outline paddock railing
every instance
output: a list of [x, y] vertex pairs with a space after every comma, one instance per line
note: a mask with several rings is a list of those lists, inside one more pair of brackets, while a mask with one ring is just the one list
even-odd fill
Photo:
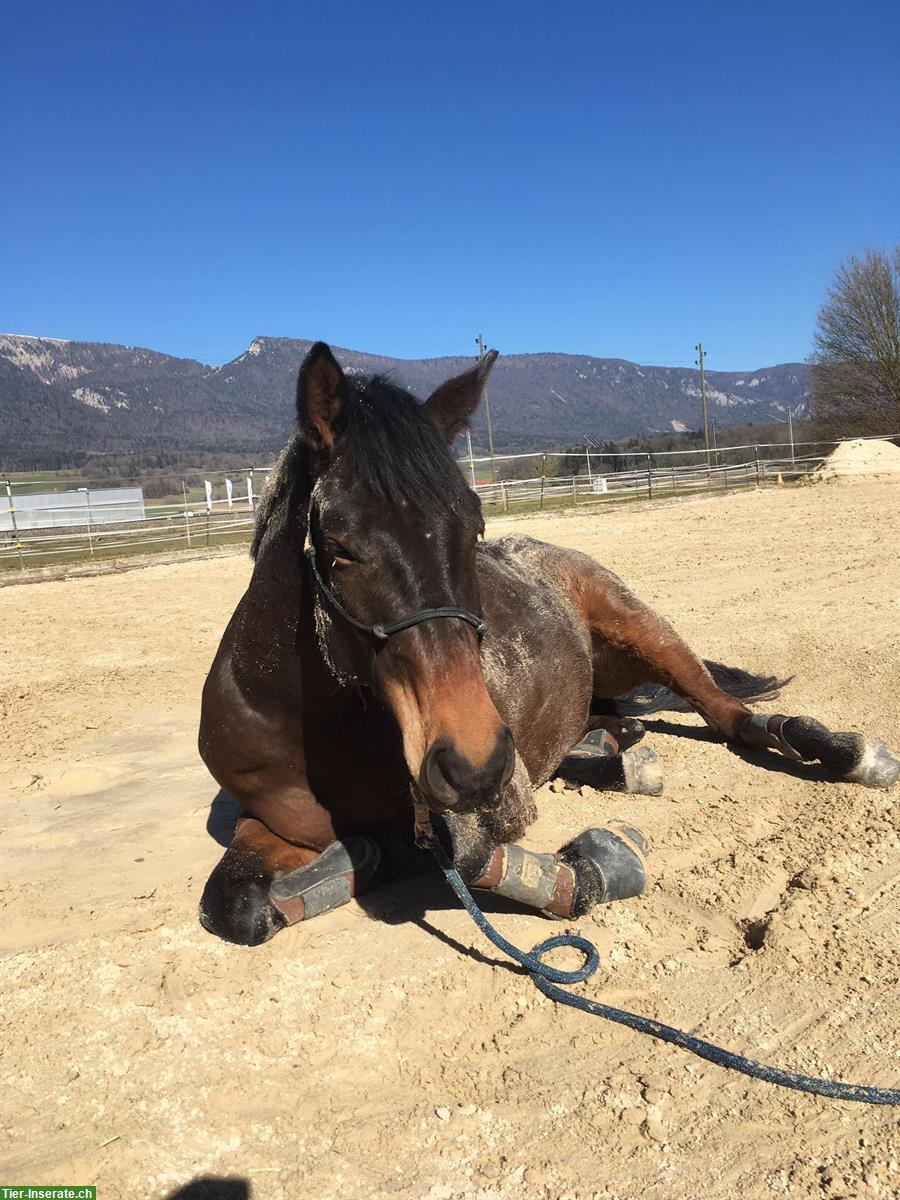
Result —
[[[817, 470], [838, 441], [811, 443], [769, 443], [705, 450], [606, 453], [589, 447], [577, 453], [570, 450], [460, 459], [458, 465], [481, 499], [487, 515], [651, 501], [799, 483]], [[185, 549], [197, 550], [250, 541], [258, 500], [272, 466], [247, 468], [244, 472], [200, 471], [180, 481], [180, 493], [156, 501], [144, 499], [132, 511], [144, 514], [137, 519], [123, 519], [122, 503], [114, 494], [115, 480], [103, 481], [103, 492], [91, 488], [92, 503], [85, 505], [82, 497], [73, 498], [73, 476], [60, 481], [59, 504], [41, 506], [41, 522], [16, 521], [28, 509], [28, 493], [47, 486], [22, 477], [0, 481], [0, 573], [87, 559], [118, 558]], [[900, 434], [880, 437], [900, 445]], [[814, 446], [818, 453], [803, 453]]]

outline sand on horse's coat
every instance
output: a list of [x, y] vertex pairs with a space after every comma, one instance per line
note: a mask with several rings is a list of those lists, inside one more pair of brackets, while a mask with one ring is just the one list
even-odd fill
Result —
[[[256, 1200], [326, 1197], [503, 1200], [526, 1197], [664, 1200], [786, 1197], [895, 1197], [900, 1189], [898, 1114], [804, 1096], [742, 1078], [621, 1028], [550, 1004], [522, 977], [505, 969], [439, 880], [391, 887], [249, 950], [218, 943], [196, 921], [198, 895], [221, 850], [205, 828], [215, 790], [194, 749], [200, 689], [219, 637], [251, 570], [238, 555], [147, 566], [121, 574], [0, 588], [0, 784], [3, 864], [2, 1181], [96, 1183], [103, 1200], [135, 1195], [161, 1200], [198, 1175], [246, 1180]], [[898, 795], [824, 781], [816, 767], [756, 766], [710, 738], [699, 716], [652, 716], [647, 743], [659, 752], [667, 789], [658, 797], [541, 790], [529, 847], [551, 851], [586, 826], [619, 816], [653, 839], [650, 894], [600, 910], [576, 925], [600, 946], [604, 965], [585, 992], [688, 1029], [743, 1053], [817, 1075], [896, 1087], [900, 1070], [897, 1023]], [[900, 744], [900, 480], [896, 476], [640, 507], [492, 522], [491, 536], [520, 530], [592, 553], [656, 606], [703, 655], [758, 671], [795, 672], [779, 707]], [[502, 932], [526, 948], [557, 930], [534, 915], [504, 909], [495, 918]]]

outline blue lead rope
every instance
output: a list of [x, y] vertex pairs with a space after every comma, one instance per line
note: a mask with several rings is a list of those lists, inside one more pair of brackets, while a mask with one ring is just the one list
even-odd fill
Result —
[[[437, 839], [432, 836], [423, 842], [432, 852], [451, 887], [480, 930], [494, 946], [524, 967], [539, 990], [552, 999], [597, 1016], [602, 1017], [682, 1048], [713, 1063], [770, 1083], [830, 1098], [881, 1105], [900, 1105], [900, 1089], [888, 1089], [821, 1079], [760, 1064], [662, 1023], [572, 993], [557, 985], [579, 983], [594, 975], [600, 965], [599, 952], [593, 943], [582, 937], [568, 934], [551, 937], [536, 945], [529, 954], [514, 946], [493, 928], [476, 904], [461, 877]], [[575, 948], [585, 955], [585, 963], [575, 970], [564, 971], [543, 963], [540, 958], [549, 951], [564, 946]]]

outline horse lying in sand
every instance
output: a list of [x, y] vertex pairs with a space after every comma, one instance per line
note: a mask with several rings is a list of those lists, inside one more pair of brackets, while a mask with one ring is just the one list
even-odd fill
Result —
[[534, 854], [514, 846], [536, 816], [532, 790], [552, 777], [571, 750], [589, 733], [606, 753], [600, 775], [609, 785], [641, 793], [661, 790], [651, 752], [633, 749], [644, 728], [616, 699], [652, 684], [647, 710], [679, 697], [732, 744], [774, 750], [795, 761], [819, 760], [833, 777], [886, 788], [900, 777], [900, 762], [885, 746], [853, 733], [833, 733], [812, 718], [753, 714], [744, 701], [772, 697], [779, 681], [705, 663], [613, 574], [585, 555], [519, 536], [484, 542], [481, 508], [448, 450], [475, 412], [496, 354], [440, 386], [424, 405], [383, 379], [348, 379], [326, 345], [313, 346], [300, 369], [297, 391], [299, 430], [283, 453], [260, 504], [251, 581], [227, 628], [204, 688], [199, 744], [204, 763], [242, 811], [231, 844], [208, 880], [199, 909], [204, 927], [230, 941], [257, 945], [285, 926], [334, 908], [404, 863], [403, 832], [412, 828], [412, 797], [431, 809], [439, 835], [468, 885], [505, 894], [556, 917], [574, 917], [608, 896], [596, 831], [587, 830], [555, 854]]

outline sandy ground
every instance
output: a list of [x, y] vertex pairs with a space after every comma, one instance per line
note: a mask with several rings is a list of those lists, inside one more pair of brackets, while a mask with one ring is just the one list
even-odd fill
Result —
[[[546, 1001], [525, 977], [504, 967], [439, 881], [395, 885], [249, 951], [216, 942], [196, 921], [198, 894], [222, 850], [205, 830], [215, 788], [194, 751], [200, 688], [218, 638], [250, 572], [246, 557], [160, 564], [118, 575], [0, 588], [0, 793], [3, 799], [3, 1182], [98, 1183], [101, 1197], [167, 1197], [198, 1176], [233, 1181], [183, 1193], [224, 1197], [615, 1198], [894, 1197], [900, 1188], [898, 1112], [789, 1093], [714, 1067], [671, 1047]], [[601, 948], [605, 967], [582, 990], [782, 1066], [885, 1086], [898, 1085], [898, 796], [827, 782], [815, 768], [754, 764], [709, 739], [696, 716], [651, 718], [648, 739], [665, 766], [666, 793], [654, 798], [543, 790], [529, 845], [551, 850], [585, 826], [619, 815], [652, 837], [654, 885], [643, 899], [611, 905], [578, 924]], [[754, 669], [796, 673], [779, 707], [900, 743], [900, 481], [848, 481], [670, 505], [493, 522], [492, 536], [513, 528], [593, 553], [666, 614], [702, 653]], [[557, 928], [498, 906], [498, 926], [525, 947]]]

